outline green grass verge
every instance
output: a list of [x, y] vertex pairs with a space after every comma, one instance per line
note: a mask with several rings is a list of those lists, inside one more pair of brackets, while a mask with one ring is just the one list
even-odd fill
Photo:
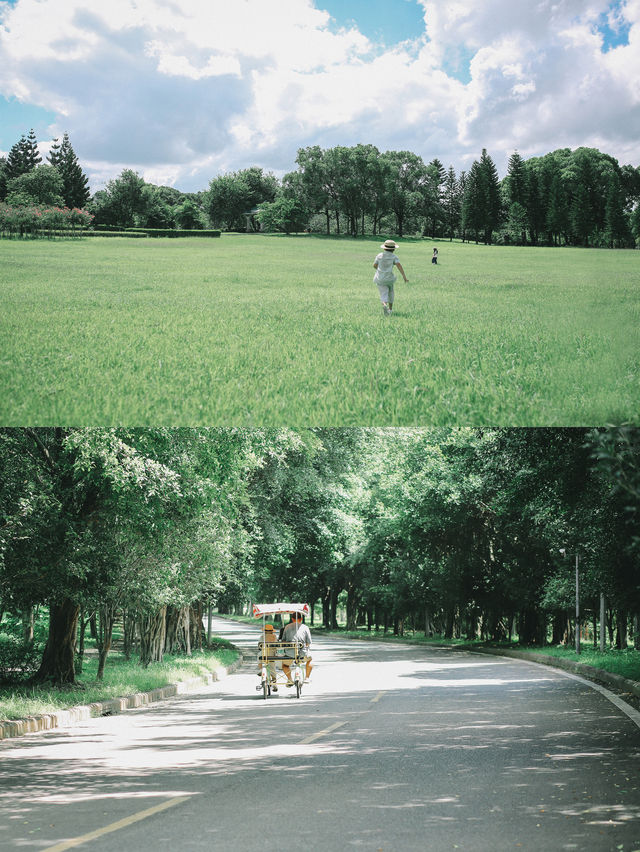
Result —
[[[630, 648], [622, 650], [610, 649], [603, 652], [582, 645], [580, 656], [573, 649], [555, 646], [539, 647], [527, 647], [521, 649], [531, 653], [561, 658], [588, 665], [616, 674], [635, 681], [640, 681], [640, 651]], [[513, 648], [518, 651], [519, 646]]]
[[325, 239], [314, 236], [223, 235], [221, 239], [144, 240], [12, 241], [2, 242], [0, 338], [0, 421], [3, 425], [118, 424], [153, 425], [470, 425], [590, 425], [631, 419], [637, 415], [640, 389], [637, 355], [640, 334], [638, 254], [632, 251], [489, 247], [440, 241], [440, 264], [429, 263], [433, 241], [402, 239], [399, 255], [411, 282], [397, 284], [395, 317], [383, 318], [371, 267], [381, 239]]
[[227, 667], [237, 659], [239, 653], [226, 640], [218, 639], [214, 651], [195, 651], [191, 657], [165, 656], [164, 662], [152, 664], [146, 669], [141, 668], [136, 660], [126, 661], [122, 655], [114, 652], [108, 658], [103, 681], [96, 681], [97, 660], [95, 656], [86, 658], [78, 687], [70, 689], [16, 685], [0, 688], [0, 719], [13, 720], [43, 713], [50, 713], [82, 704], [105, 701], [138, 692], [145, 692], [177, 682], [203, 676], [223, 667]]

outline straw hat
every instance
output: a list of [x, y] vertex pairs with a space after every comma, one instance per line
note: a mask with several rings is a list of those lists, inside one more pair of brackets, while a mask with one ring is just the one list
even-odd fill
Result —
[[392, 251], [400, 246], [395, 241], [391, 239], [387, 239], [380, 247], [383, 249]]

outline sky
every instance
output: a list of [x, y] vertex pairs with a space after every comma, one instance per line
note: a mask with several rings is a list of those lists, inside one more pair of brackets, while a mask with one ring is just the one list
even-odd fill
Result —
[[294, 169], [299, 147], [370, 144], [384, 150], [407, 150], [462, 171], [486, 148], [503, 176], [514, 149], [527, 159], [563, 147], [594, 146], [625, 163], [640, 166], [640, 0], [269, 0], [8, 0], [0, 1], [0, 152], [4, 153], [33, 127], [43, 152], [66, 131], [95, 192], [126, 168], [134, 168], [149, 182], [174, 186], [184, 191], [204, 190], [216, 175], [256, 165], [279, 176]]

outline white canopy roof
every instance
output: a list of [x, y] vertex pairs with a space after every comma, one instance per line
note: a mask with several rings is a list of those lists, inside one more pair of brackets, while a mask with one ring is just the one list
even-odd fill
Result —
[[296, 612], [305, 615], [310, 615], [310, 606], [306, 603], [291, 603], [279, 602], [281, 603], [259, 604], [253, 604], [253, 616], [257, 618], [266, 615], [271, 615], [279, 613], [291, 613]]

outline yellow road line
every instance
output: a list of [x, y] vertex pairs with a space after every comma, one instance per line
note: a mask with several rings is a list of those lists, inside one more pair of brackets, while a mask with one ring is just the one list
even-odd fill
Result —
[[337, 722], [333, 724], [327, 728], [321, 731], [302, 740], [300, 744], [308, 744], [343, 726], [348, 723], [345, 721]]
[[370, 703], [378, 703], [382, 697], [386, 694], [386, 691], [380, 691], [371, 701]]
[[188, 800], [192, 796], [179, 796], [144, 810], [123, 819], [84, 835], [65, 841], [59, 843], [43, 850], [43, 852], [63, 852], [67, 850], [96, 839], [102, 836], [126, 827]]

